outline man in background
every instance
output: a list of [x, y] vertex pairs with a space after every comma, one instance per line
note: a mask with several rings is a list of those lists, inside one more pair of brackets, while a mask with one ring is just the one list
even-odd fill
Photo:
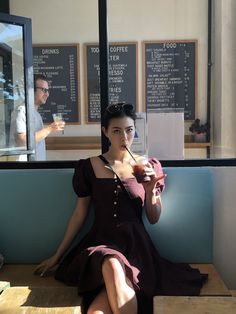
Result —
[[[38, 110], [39, 106], [41, 106], [45, 104], [49, 95], [49, 85], [46, 77], [42, 74], [34, 75], [34, 102], [35, 108], [33, 116], [33, 120], [36, 146], [35, 151], [35, 160], [46, 160], [46, 152], [45, 139], [51, 132], [56, 131], [60, 131], [64, 130], [65, 122], [63, 121], [58, 122], [54, 122], [48, 125], [49, 126], [44, 126], [42, 118]], [[16, 140], [18, 146], [26, 146], [26, 121], [25, 106], [20, 106], [17, 108], [16, 123]]]

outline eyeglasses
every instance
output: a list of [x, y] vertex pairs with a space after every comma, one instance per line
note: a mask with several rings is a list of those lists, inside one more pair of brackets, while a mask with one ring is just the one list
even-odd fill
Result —
[[41, 87], [36, 87], [36, 89], [40, 89], [42, 92], [46, 94], [47, 93], [49, 93], [49, 89]]
[[122, 111], [126, 112], [130, 112], [134, 110], [134, 108], [132, 104], [120, 103], [118, 104], [113, 104], [107, 107], [106, 110], [107, 112], [112, 113], [116, 113]]

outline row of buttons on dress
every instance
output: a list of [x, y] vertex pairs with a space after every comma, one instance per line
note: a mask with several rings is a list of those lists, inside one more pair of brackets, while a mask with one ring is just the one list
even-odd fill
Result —
[[[120, 186], [118, 183], [115, 190], [114, 189], [115, 199], [113, 203], [114, 205], [114, 212], [113, 217], [116, 218], [117, 218], [117, 212], [118, 196], [120, 188]], [[118, 181], [116, 174], [115, 176], [114, 174], [115, 183], [119, 182]]]

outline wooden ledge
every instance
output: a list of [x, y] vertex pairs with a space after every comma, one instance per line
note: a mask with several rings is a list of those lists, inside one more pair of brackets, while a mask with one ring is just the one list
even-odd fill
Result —
[[186, 147], [184, 148], [206, 148], [211, 146], [211, 143], [210, 142], [206, 142], [202, 143], [193, 142], [189, 143], [191, 142], [186, 142], [184, 146]]
[[[33, 274], [36, 265], [32, 264], [4, 264], [0, 271], [0, 276], [1, 280], [9, 282], [11, 287], [4, 290], [0, 296], [0, 313], [9, 314], [21, 314], [25, 313], [30, 314], [69, 314], [80, 313], [80, 299], [77, 294], [77, 288], [64, 286], [64, 284], [54, 279], [54, 276], [43, 277], [37, 276]], [[202, 289], [200, 297], [178, 297], [158, 296], [154, 297], [154, 314], [174, 314], [178, 313], [185, 314], [200, 314], [205, 313], [214, 314], [218, 313], [225, 314], [231, 314], [236, 313], [236, 298], [231, 296], [231, 292], [228, 290], [220, 276], [212, 264], [190, 264], [194, 268], [198, 268], [203, 273], [208, 273], [209, 279]]]
[[[46, 149], [49, 150], [86, 150], [101, 149], [101, 138], [98, 136], [61, 136], [59, 137], [47, 137], [46, 140]], [[184, 144], [185, 148], [198, 148], [200, 149], [210, 147], [211, 143], [191, 143], [187, 142]]]
[[30, 286], [39, 287], [43, 286], [52, 287], [62, 287], [66, 286], [62, 282], [55, 280], [54, 276], [41, 277], [37, 275], [34, 275], [34, 271], [37, 265], [31, 264], [5, 264], [0, 271], [0, 276], [1, 280], [9, 282], [11, 287], [16, 286]]
[[232, 314], [236, 313], [236, 297], [232, 297], [231, 291], [229, 291], [218, 273], [215, 268], [213, 264], [190, 264], [194, 268], [198, 268], [201, 273], [208, 273], [208, 281], [201, 290], [200, 296], [189, 297], [185, 296], [154, 296], [154, 314], [174, 314], [178, 313], [185, 314], [200, 314], [204, 313], [213, 314], [219, 313], [220, 314]]
[[154, 314], [174, 314], [178, 313], [185, 314], [200, 314], [204, 313], [211, 314], [236, 314], [236, 298], [234, 297], [185, 297], [162, 296], [154, 297]]
[[201, 273], [207, 273], [208, 275], [208, 282], [205, 284], [201, 290], [201, 296], [211, 296], [215, 295], [220, 296], [231, 296], [231, 293], [226, 286], [216, 269], [213, 264], [191, 264], [192, 267], [195, 268], [199, 269]]
[[101, 138], [96, 136], [80, 136], [82, 137], [74, 136], [68, 136], [66, 137], [63, 136], [59, 137], [47, 137], [46, 140], [46, 149], [49, 150], [86, 150], [101, 149]]
[[7, 288], [0, 296], [0, 313], [9, 314], [66, 314], [81, 314], [81, 309], [80, 307], [81, 303], [81, 299], [78, 295], [77, 288], [73, 287], [19, 287]]
[[[58, 286], [66, 286], [59, 281], [55, 280], [53, 276], [43, 277], [37, 276], [33, 274], [36, 265], [32, 264], [5, 264], [0, 271], [0, 277], [2, 281], [10, 282], [11, 287], [14, 286], [49, 286], [53, 287]], [[209, 277], [208, 281], [203, 287], [201, 291], [201, 295], [204, 296], [218, 295], [219, 296], [231, 296], [231, 294], [213, 265], [214, 264], [190, 264], [194, 268], [198, 268], [201, 273], [207, 273]]]

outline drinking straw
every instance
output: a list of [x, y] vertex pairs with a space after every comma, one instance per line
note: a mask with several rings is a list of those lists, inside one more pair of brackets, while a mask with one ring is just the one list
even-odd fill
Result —
[[135, 162], [136, 162], [136, 160], [132, 153], [131, 152], [128, 148], [129, 147], [125, 146], [126, 149]]

